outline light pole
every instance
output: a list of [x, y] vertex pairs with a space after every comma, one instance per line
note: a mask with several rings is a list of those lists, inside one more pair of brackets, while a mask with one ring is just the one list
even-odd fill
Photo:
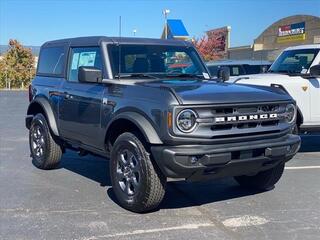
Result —
[[133, 29], [133, 36], [135, 36], [137, 32], [137, 30], [135, 29]]
[[169, 9], [165, 9], [164, 11], [163, 9], [163, 13], [165, 20], [165, 39], [167, 39], [168, 35], [167, 19], [167, 17], [170, 12], [170, 10]]

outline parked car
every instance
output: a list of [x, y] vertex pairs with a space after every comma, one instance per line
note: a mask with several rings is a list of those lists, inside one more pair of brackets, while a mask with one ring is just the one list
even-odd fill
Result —
[[248, 84], [270, 86], [277, 87], [288, 93], [296, 100], [298, 108], [297, 123], [297, 130], [304, 132], [320, 131], [320, 109], [319, 105], [320, 101], [320, 52], [319, 54], [320, 44], [315, 44], [311, 45], [304, 45], [287, 48], [279, 55], [266, 74], [258, 74], [238, 77], [237, 79], [230, 79], [230, 82], [235, 82], [239, 84]]
[[206, 63], [209, 70], [212, 76], [217, 76], [218, 74], [218, 70], [223, 67], [229, 69], [231, 79], [241, 75], [246, 75], [262, 73], [267, 72], [272, 63], [268, 61], [252, 60], [220, 60], [218, 61], [214, 61], [208, 62]]
[[168, 65], [168, 71], [171, 73], [184, 73], [186, 69], [191, 65], [187, 63], [176, 63]]
[[[225, 83], [216, 79], [211, 79], [204, 63], [191, 43], [174, 40], [98, 37], [83, 37], [46, 42], [41, 48], [37, 72], [29, 91], [30, 104], [27, 111], [26, 126], [29, 130], [29, 140], [31, 155], [35, 166], [42, 169], [51, 169], [57, 166], [65, 149], [76, 149], [81, 156], [91, 153], [110, 159], [110, 176], [114, 193], [121, 206], [135, 212], [145, 212], [157, 208], [164, 197], [167, 178], [184, 178], [193, 181], [225, 177], [233, 177], [241, 186], [264, 190], [268, 190], [278, 182], [284, 170], [285, 163], [295, 155], [300, 146], [300, 137], [291, 133], [296, 118], [296, 108], [294, 100], [287, 94], [277, 88], [246, 86]], [[166, 64], [166, 58], [176, 54], [194, 66], [194, 73], [170, 73]]]

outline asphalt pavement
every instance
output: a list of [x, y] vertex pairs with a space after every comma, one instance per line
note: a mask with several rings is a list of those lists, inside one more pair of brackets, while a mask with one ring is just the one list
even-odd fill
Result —
[[0, 91], [0, 239], [78, 239], [82, 240], [119, 239], [220, 239], [320, 239], [320, 135], [302, 136], [302, 148], [295, 158], [287, 164], [283, 177], [273, 190], [266, 192], [255, 192], [242, 189], [231, 178], [199, 183], [191, 183], [183, 181], [170, 181], [165, 198], [158, 211], [145, 214], [135, 214], [122, 209], [115, 200], [110, 183], [108, 163], [105, 159], [88, 155], [80, 158], [76, 153], [69, 151], [65, 154], [58, 168], [54, 170], [46, 171], [35, 168], [31, 161], [28, 143], [28, 132], [24, 124], [24, 118], [28, 104], [27, 92], [17, 91], [10, 92]]

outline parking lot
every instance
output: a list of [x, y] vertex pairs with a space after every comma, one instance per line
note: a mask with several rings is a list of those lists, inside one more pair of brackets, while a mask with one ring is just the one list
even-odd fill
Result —
[[28, 103], [27, 91], [10, 92], [0, 91], [0, 239], [127, 239], [319, 239], [320, 233], [320, 135], [302, 136], [303, 144], [297, 156], [287, 164], [285, 172], [275, 189], [267, 192], [255, 192], [242, 189], [231, 179], [225, 179], [201, 183], [190, 183], [182, 181], [170, 181], [164, 201], [158, 211], [141, 215], [129, 212], [119, 207], [112, 193], [108, 171], [108, 161], [92, 156], [80, 157], [74, 152], [66, 152], [58, 169], [47, 171], [39, 170], [33, 166], [29, 155], [28, 132], [24, 125], [24, 118]]

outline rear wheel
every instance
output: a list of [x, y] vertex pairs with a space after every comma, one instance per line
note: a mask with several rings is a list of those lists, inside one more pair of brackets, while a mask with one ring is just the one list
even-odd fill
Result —
[[234, 177], [237, 182], [242, 186], [244, 187], [257, 189], [262, 190], [269, 190], [273, 188], [275, 184], [279, 181], [283, 173], [285, 164], [283, 163], [282, 163], [270, 169], [259, 173], [253, 176], [240, 176]]
[[134, 212], [145, 212], [153, 210], [158, 207], [163, 198], [165, 193], [166, 181], [165, 177], [154, 163], [151, 161], [150, 156], [142, 142], [132, 133], [127, 132], [120, 135], [116, 140], [112, 148], [110, 166], [110, 172], [113, 189], [116, 197], [122, 207]]
[[33, 160], [33, 164], [37, 167], [41, 169], [52, 169], [56, 167], [59, 163], [62, 155], [62, 149], [60, 145], [56, 141], [50, 131], [46, 119], [43, 115], [39, 113], [39, 114], [35, 115], [31, 123], [31, 126], [29, 132], [29, 144], [30, 148], [31, 156]]

